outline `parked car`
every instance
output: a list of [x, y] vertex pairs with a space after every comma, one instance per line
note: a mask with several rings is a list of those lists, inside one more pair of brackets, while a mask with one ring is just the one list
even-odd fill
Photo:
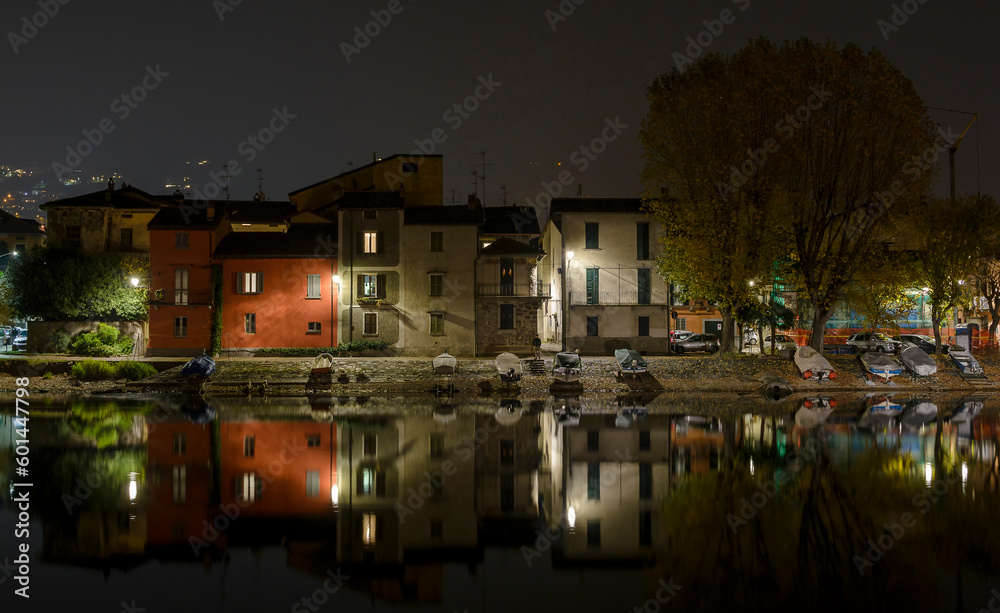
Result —
[[21, 330], [13, 340], [13, 351], [22, 351], [26, 350], [27, 338], [27, 331]]
[[692, 331], [684, 330], [672, 330], [670, 334], [671, 338], [671, 342], [675, 342], [680, 340], [684, 340], [693, 335], [694, 334]]
[[[794, 339], [784, 334], [775, 334], [773, 338], [775, 351], [789, 350], [794, 351], [798, 346]], [[763, 349], [766, 351], [770, 351], [772, 339], [770, 335], [764, 339]]]
[[845, 344], [855, 347], [858, 352], [872, 351], [886, 353], [897, 353], [901, 345], [901, 341], [894, 340], [883, 333], [864, 333], [851, 335]]
[[720, 346], [718, 340], [714, 335], [708, 334], [694, 334], [684, 339], [676, 341], [671, 345], [672, 351], [679, 354], [684, 352], [703, 351], [713, 354], [719, 351]]
[[[917, 334], [901, 334], [892, 338], [901, 342], [911, 342], [929, 354], [935, 353], [935, 339], [929, 335]], [[943, 353], [947, 353], [951, 348], [946, 342], [942, 341], [941, 348]]]

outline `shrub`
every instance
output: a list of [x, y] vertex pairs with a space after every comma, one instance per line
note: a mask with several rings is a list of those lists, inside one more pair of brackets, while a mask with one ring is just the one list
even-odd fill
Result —
[[94, 357], [108, 357], [125, 354], [131, 352], [134, 340], [127, 336], [121, 336], [119, 330], [106, 324], [100, 323], [97, 331], [79, 334], [73, 341], [70, 348], [73, 354]]
[[94, 360], [86, 360], [72, 365], [71, 370], [72, 375], [78, 379], [90, 381], [97, 380], [114, 379], [116, 375], [117, 370], [114, 364], [109, 362]]
[[50, 371], [46, 371], [43, 375], [42, 378], [46, 380], [53, 378], [54, 374]]
[[50, 343], [53, 352], [60, 353], [69, 353], [72, 340], [72, 336], [64, 329], [60, 329], [50, 334]]
[[117, 363], [117, 378], [124, 378], [130, 381], [136, 381], [157, 374], [157, 370], [151, 365], [145, 362], [131, 361], [123, 361]]

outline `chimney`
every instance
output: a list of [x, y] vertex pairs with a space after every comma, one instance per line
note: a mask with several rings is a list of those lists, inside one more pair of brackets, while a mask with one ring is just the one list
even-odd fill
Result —
[[468, 197], [467, 208], [470, 210], [475, 210], [480, 204], [478, 197], [474, 194], [470, 194]]

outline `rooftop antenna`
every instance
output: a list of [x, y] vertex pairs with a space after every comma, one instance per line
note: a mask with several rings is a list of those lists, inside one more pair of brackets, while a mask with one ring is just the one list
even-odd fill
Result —
[[[486, 152], [482, 151], [471, 154], [472, 155], [478, 155], [482, 156], [482, 161], [478, 164], [482, 169], [481, 178], [483, 185], [484, 200], [485, 200], [486, 190], [486, 167], [494, 164], [486, 164]], [[477, 187], [477, 197], [478, 195], [478, 185]], [[485, 201], [483, 204], [485, 205]]]
[[453, 188], [451, 191], [451, 204], [453, 205], [457, 203], [455, 196], [455, 191]]
[[473, 175], [473, 184], [475, 192], [475, 198], [478, 199], [478, 184], [479, 186], [478, 170], [473, 170], [471, 174]]
[[258, 193], [263, 194], [263, 179], [262, 168], [257, 168], [258, 178]]
[[503, 206], [507, 206], [507, 199], [506, 201], [507, 193], [508, 193], [505, 184], [504, 184], [500, 186], [500, 187], [502, 191], [502, 202]]
[[224, 188], [226, 196], [226, 201], [230, 201], [230, 192], [229, 188], [230, 182], [230, 177], [228, 169], [228, 164], [223, 166], [224, 172], [223, 176], [225, 180]]

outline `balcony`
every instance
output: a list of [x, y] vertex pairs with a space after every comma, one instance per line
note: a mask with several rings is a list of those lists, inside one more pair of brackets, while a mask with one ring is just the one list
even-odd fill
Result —
[[615, 291], [583, 292], [575, 292], [570, 292], [569, 303], [573, 306], [587, 305], [608, 306], [663, 306], [663, 303], [654, 303], [649, 295], [642, 296], [643, 300], [641, 302], [639, 292], [635, 291], [629, 291], [619, 292]]
[[167, 290], [163, 292], [158, 292], [150, 296], [149, 303], [152, 306], [187, 306], [198, 305], [200, 306], [213, 304], [213, 296], [211, 292], [195, 292], [187, 290], [181, 290], [173, 291]]
[[549, 285], [540, 283], [518, 284], [477, 284], [477, 297], [520, 297], [549, 298], [551, 297]]

